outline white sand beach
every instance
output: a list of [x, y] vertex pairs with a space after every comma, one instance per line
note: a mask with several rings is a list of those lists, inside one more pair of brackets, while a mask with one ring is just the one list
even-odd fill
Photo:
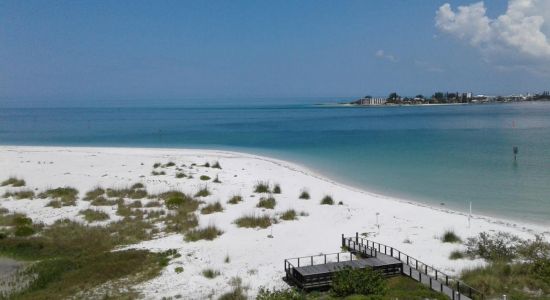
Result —
[[[200, 175], [217, 176], [222, 183], [207, 182], [212, 195], [202, 198], [205, 204], [221, 201], [225, 211], [206, 215], [198, 213], [201, 226], [213, 224], [225, 232], [213, 241], [185, 242], [182, 234], [159, 234], [156, 238], [128, 247], [150, 249], [155, 252], [175, 248], [182, 256], [171, 261], [160, 276], [144, 283], [137, 288], [148, 298], [156, 299], [165, 296], [181, 295], [186, 299], [201, 299], [213, 295], [218, 296], [230, 289], [229, 280], [238, 275], [253, 296], [260, 286], [285, 288], [283, 262], [285, 258], [323, 253], [340, 252], [340, 234], [368, 233], [370, 239], [395, 247], [450, 274], [458, 274], [461, 270], [483, 263], [477, 260], [449, 260], [449, 254], [461, 245], [441, 243], [439, 238], [446, 229], [453, 229], [463, 240], [484, 231], [506, 231], [524, 238], [533, 238], [535, 234], [548, 234], [549, 229], [539, 225], [526, 224], [474, 215], [469, 226], [467, 214], [419, 204], [403, 199], [396, 199], [363, 191], [332, 181], [301, 166], [283, 161], [249, 154], [209, 150], [113, 148], [44, 147], [0, 146], [0, 181], [13, 175], [26, 181], [26, 187], [39, 191], [49, 188], [68, 186], [78, 188], [80, 197], [95, 187], [125, 187], [137, 182], [143, 183], [149, 193], [157, 193], [175, 189], [192, 194], [207, 183], [199, 179]], [[0, 206], [14, 212], [25, 213], [36, 222], [52, 223], [64, 217], [84, 222], [78, 211], [89, 208], [90, 202], [79, 199], [76, 205], [59, 208], [46, 207], [47, 199], [19, 200], [1, 197]], [[274, 216], [290, 208], [308, 214], [292, 221], [281, 221], [266, 229], [238, 228], [233, 221], [245, 214], [267, 214]], [[278, 204], [273, 210], [256, 208], [260, 195], [253, 192], [254, 186], [259, 180], [281, 185], [282, 193], [274, 195]], [[194, 178], [175, 178], [175, 168], [164, 168], [166, 175], [153, 176], [151, 173], [155, 162], [174, 162]], [[212, 280], [200, 275], [206, 267], [217, 270], [222, 274]], [[118, 219], [115, 206], [96, 207], [110, 214], [110, 222]], [[241, 194], [244, 201], [234, 205], [226, 204], [227, 200], [234, 194]], [[325, 194], [334, 197], [335, 205], [319, 205]], [[208, 168], [198, 165], [219, 160], [222, 169]], [[312, 197], [308, 200], [298, 200], [301, 189], [307, 189]], [[23, 188], [0, 187], [0, 195]], [[174, 269], [181, 266], [185, 270], [177, 274]], [[227, 255], [231, 261], [224, 262]]]

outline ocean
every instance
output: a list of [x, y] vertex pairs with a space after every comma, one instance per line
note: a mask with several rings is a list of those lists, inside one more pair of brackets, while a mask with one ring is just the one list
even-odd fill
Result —
[[[264, 99], [260, 101], [233, 101], [229, 106], [227, 102], [197, 101], [190, 103], [168, 102], [159, 104], [123, 105], [116, 103], [99, 103], [92, 107], [59, 107], [39, 108], [33, 106], [0, 108], [0, 145], [38, 145], [203, 148], [234, 150], [270, 156], [299, 163], [328, 177], [359, 188], [390, 196], [405, 198], [435, 206], [466, 211], [471, 201], [474, 213], [534, 223], [550, 224], [550, 103], [529, 103], [429, 106], [380, 107], [363, 108], [315, 105], [313, 99], [298, 99], [290, 100]], [[513, 146], [520, 150], [514, 161]]]

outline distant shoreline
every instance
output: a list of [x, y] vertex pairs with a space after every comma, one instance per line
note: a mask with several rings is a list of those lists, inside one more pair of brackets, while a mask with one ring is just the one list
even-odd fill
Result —
[[512, 104], [535, 103], [543, 103], [550, 102], [549, 100], [532, 100], [528, 101], [520, 101], [498, 102], [481, 102], [459, 103], [435, 103], [413, 104], [364, 104], [342, 103], [321, 103], [315, 104], [316, 106], [335, 107], [349, 107], [370, 108], [393, 107], [410, 107], [433, 106], [451, 106], [474, 105], [492, 105], [496, 104], [499, 105]]

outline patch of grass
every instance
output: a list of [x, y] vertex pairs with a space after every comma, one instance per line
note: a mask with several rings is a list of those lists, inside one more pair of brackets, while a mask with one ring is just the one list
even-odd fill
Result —
[[217, 202], [209, 204], [201, 209], [201, 214], [211, 214], [217, 212], [222, 212], [223, 210], [223, 208], [220, 202]]
[[222, 169], [221, 165], [220, 165], [219, 161], [215, 161], [212, 166], [212, 168]]
[[165, 204], [168, 209], [177, 209], [181, 208], [189, 212], [195, 211], [200, 203], [191, 196], [178, 191], [169, 191], [159, 195], [159, 198], [164, 200]]
[[205, 175], [201, 175], [200, 178], [200, 180], [207, 181], [211, 179], [209, 176]]
[[207, 186], [204, 186], [200, 188], [195, 195], [195, 197], [206, 197], [210, 195], [211, 195], [211, 193]]
[[25, 180], [16, 178], [17, 177], [10, 177], [6, 180], [2, 181], [2, 184], [1, 182], [0, 186], [5, 186], [10, 185], [14, 187], [21, 187], [26, 185], [26, 184]]
[[308, 200], [310, 199], [310, 196], [309, 192], [305, 189], [304, 189], [300, 192], [299, 199]]
[[166, 172], [164, 171], [157, 171], [153, 170], [151, 173], [151, 175], [155, 176], [166, 175]]
[[190, 242], [192, 242], [200, 240], [213, 240], [224, 233], [214, 225], [209, 225], [209, 226], [202, 228], [195, 229], [191, 230], [185, 234], [185, 241]]
[[457, 250], [453, 250], [455, 251], [452, 251], [449, 257], [449, 259], [454, 260], [456, 260], [465, 258], [465, 254], [461, 251]]
[[209, 279], [212, 279], [222, 274], [219, 271], [209, 268], [204, 270], [203, 269], [202, 274], [203, 276]]
[[104, 189], [100, 187], [97, 187], [87, 192], [86, 193], [84, 198], [82, 199], [88, 201], [94, 200], [99, 197], [104, 195], [105, 194], [105, 190]]
[[279, 184], [275, 184], [273, 188], [273, 193], [276, 194], [281, 194], [282, 191], [280, 186]]
[[205, 163], [201, 166], [206, 167], [210, 167], [210, 163], [208, 162]]
[[238, 195], [233, 195], [228, 201], [227, 203], [232, 204], [238, 204], [238, 203], [243, 201], [242, 196]]
[[348, 267], [334, 274], [331, 285], [331, 293], [336, 296], [343, 297], [355, 294], [366, 295], [384, 295], [386, 292], [386, 282], [380, 272], [368, 268], [364, 269], [352, 269]]
[[148, 194], [143, 184], [139, 183], [135, 183], [131, 188], [111, 188], [107, 189], [106, 194], [108, 197], [113, 198], [123, 198], [138, 199], [142, 199], [148, 196]]
[[325, 195], [321, 201], [321, 205], [332, 205], [334, 204], [334, 200], [333, 199], [330, 195], [326, 195], [326, 197]]
[[450, 229], [447, 230], [446, 229], [441, 238], [441, 241], [444, 243], [460, 243], [461, 241], [460, 237], [452, 230]]
[[183, 267], [177, 267], [173, 270], [178, 274], [179, 274], [183, 272], [184, 271]]
[[146, 209], [147, 208], [158, 207], [162, 206], [161, 205], [159, 201], [150, 201], [145, 204]]
[[177, 172], [179, 173], [176, 173], [175, 177], [178, 178], [185, 178], [186, 176], [186, 174], [182, 172]]
[[257, 207], [261, 208], [272, 209], [276, 206], [276, 201], [274, 197], [271, 196], [267, 198], [261, 198], [258, 203], [257, 206]]
[[171, 161], [166, 164], [165, 163], [165, 167], [172, 167], [176, 165], [174, 162]]
[[112, 206], [117, 204], [117, 201], [113, 200], [109, 200], [102, 196], [99, 196], [91, 201], [90, 204], [94, 206]]
[[197, 216], [193, 213], [189, 212], [185, 207], [180, 207], [173, 211], [169, 212], [163, 220], [166, 226], [164, 231], [168, 233], [173, 232], [180, 233], [184, 233], [193, 228], [198, 227], [198, 221]]
[[226, 256], [224, 259], [224, 263], [230, 263], [230, 257], [231, 256], [227, 255]]
[[[105, 298], [104, 290], [97, 288], [109, 282], [109, 296], [116, 298], [127, 298], [128, 288], [139, 283], [157, 276], [162, 268], [160, 261], [166, 257], [164, 253], [153, 253], [143, 250], [128, 250], [112, 251], [114, 247], [124, 242], [137, 242], [126, 238], [142, 228], [133, 221], [126, 225], [132, 230], [125, 230], [121, 227], [111, 226], [106, 227], [88, 226], [66, 220], [56, 222], [42, 231], [41, 235], [33, 235], [26, 237], [10, 237], [0, 240], [0, 254], [19, 259], [35, 261], [28, 270], [34, 279], [27, 288], [9, 297], [17, 299]], [[124, 278], [123, 287], [115, 283]]]
[[132, 190], [141, 189], [145, 189], [145, 188], [144, 184], [140, 183], [136, 183], [132, 185], [131, 188]]
[[157, 162], [153, 164], [153, 168], [155, 168], [155, 169], [161, 166], [161, 163]]
[[33, 199], [35, 195], [35, 193], [31, 190], [22, 190], [18, 191], [12, 192], [7, 192], [2, 196], [5, 198], [12, 197], [19, 200], [24, 199]]
[[143, 206], [141, 201], [137, 200], [133, 202], [128, 205], [128, 207], [133, 208], [142, 208]]
[[[55, 201], [58, 201], [61, 206], [65, 206], [76, 205], [76, 201], [78, 193], [77, 189], [70, 187], [59, 188], [46, 190], [37, 196], [42, 199], [51, 198]], [[49, 206], [55, 207], [59, 204], [55, 203]]]
[[283, 220], [293, 220], [297, 219], [297, 214], [295, 210], [293, 209], [289, 209], [281, 214], [280, 218]]
[[267, 215], [260, 216], [252, 215], [246, 215], [242, 217], [241, 217], [236, 220], [235, 219], [235, 223], [238, 227], [251, 228], [255, 228], [259, 227], [262, 228], [266, 228], [272, 225], [272, 221], [270, 217]]
[[110, 218], [108, 214], [102, 211], [90, 209], [86, 209], [79, 212], [79, 214], [83, 215], [84, 219], [88, 222], [92, 222], [108, 220]]
[[254, 187], [254, 192], [257, 193], [270, 193], [270, 187], [269, 182], [265, 181], [260, 181], [256, 183]]

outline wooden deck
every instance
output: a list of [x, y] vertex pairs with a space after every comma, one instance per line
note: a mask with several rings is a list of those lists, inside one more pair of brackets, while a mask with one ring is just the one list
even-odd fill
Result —
[[463, 282], [452, 278], [440, 271], [394, 248], [362, 238], [357, 233], [355, 237], [342, 237], [342, 247], [350, 252], [326, 254], [289, 259], [285, 259], [285, 280], [290, 284], [305, 290], [318, 289], [325, 289], [330, 287], [334, 274], [345, 268], [358, 269], [371, 268], [380, 272], [386, 277], [400, 275], [409, 277], [430, 288], [447, 296], [453, 300], [473, 300], [484, 299], [484, 295]]

